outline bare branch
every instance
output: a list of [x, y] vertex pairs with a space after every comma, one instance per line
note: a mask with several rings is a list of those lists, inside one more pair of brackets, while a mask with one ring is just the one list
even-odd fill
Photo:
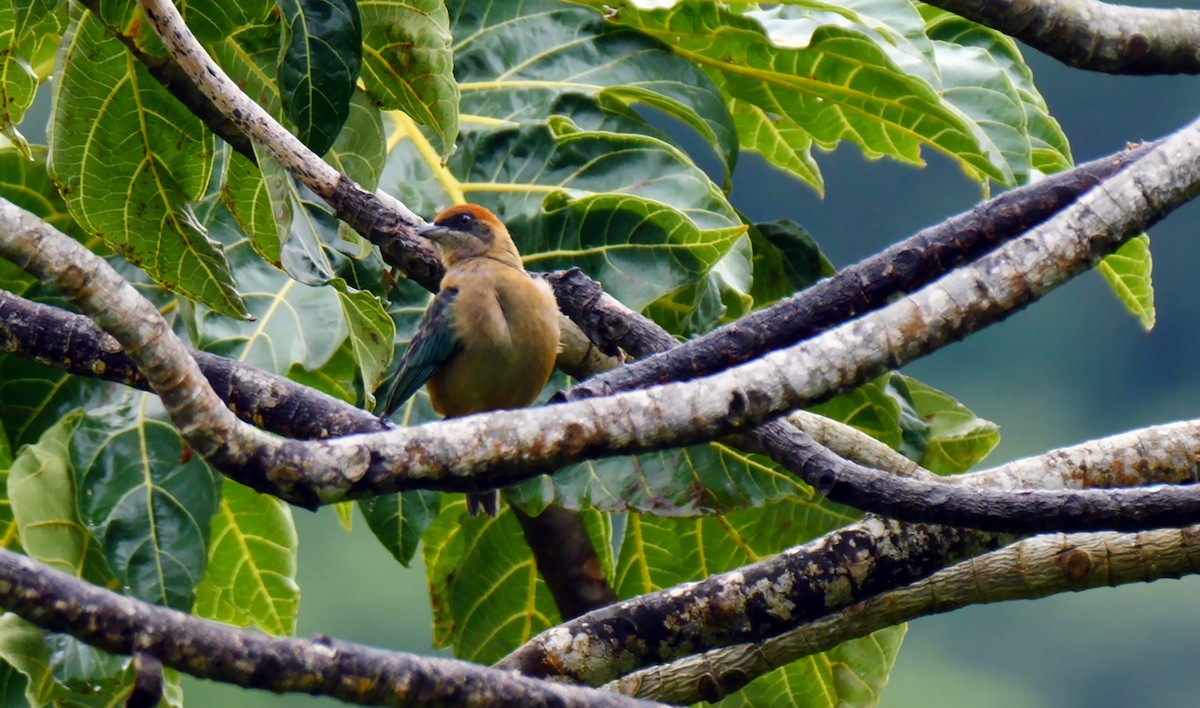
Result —
[[464, 662], [390, 652], [322, 638], [309, 641], [292, 638], [273, 638], [204, 620], [108, 591], [41, 565], [21, 555], [0, 548], [0, 606], [48, 630], [64, 632], [105, 651], [116, 654], [146, 653], [171, 667], [194, 676], [277, 692], [299, 692], [329, 696], [362, 705], [404, 705], [429, 704], [536, 706], [617, 706], [648, 705], [622, 696], [526, 678]]
[[1138, 75], [1200, 73], [1200, 11], [1179, 9], [1159, 9], [1109, 4], [1092, 0], [925, 0], [930, 4], [1002, 32], [1072, 67], [1105, 73]]
[[960, 563], [913, 584], [877, 596], [811, 622], [798, 629], [760, 643], [733, 646], [634, 673], [608, 684], [604, 688], [643, 698], [681, 704], [718, 700], [767, 672], [806, 656], [826, 651], [843, 642], [912, 619], [956, 610], [967, 606], [1023, 599], [1036, 599], [1063, 592], [1180, 577], [1200, 572], [1200, 527], [1128, 534], [1106, 533], [1039, 536]]

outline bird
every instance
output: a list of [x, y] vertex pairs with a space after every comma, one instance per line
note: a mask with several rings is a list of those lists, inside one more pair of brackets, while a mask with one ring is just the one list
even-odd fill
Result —
[[[462, 203], [445, 210], [416, 232], [436, 244], [446, 270], [438, 292], [428, 307], [396, 370], [380, 387], [375, 412], [385, 421], [424, 385], [436, 412], [447, 419], [488, 411], [524, 407], [533, 402], [551, 377], [559, 349], [559, 308], [549, 284], [528, 274], [505, 224], [484, 206]], [[473, 517], [481, 511], [495, 517], [499, 506], [498, 490], [467, 496], [468, 510]]]

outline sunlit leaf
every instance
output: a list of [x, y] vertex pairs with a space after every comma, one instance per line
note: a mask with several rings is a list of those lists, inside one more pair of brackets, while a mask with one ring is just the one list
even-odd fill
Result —
[[1101, 260], [1097, 268], [1119, 299], [1147, 331], [1153, 329], [1156, 319], [1152, 273], [1152, 258], [1149, 248], [1149, 235], [1143, 234], [1126, 242], [1115, 252]]
[[299, 587], [295, 581], [298, 540], [290, 508], [277, 498], [258, 493], [226, 478], [222, 484], [222, 497], [212, 524], [211, 549], [207, 571], [196, 591], [196, 615], [238, 626], [252, 626], [272, 635], [289, 635], [294, 633], [299, 600]]
[[526, 124], [546, 119], [560, 96], [571, 94], [647, 105], [670, 115], [697, 131], [719, 155], [727, 181], [736, 161], [738, 144], [728, 111], [717, 88], [693, 62], [672, 54], [669, 47], [647, 35], [610, 25], [601, 16], [586, 9], [548, 0], [517, 3], [490, 3], [468, 0], [450, 4], [451, 22], [455, 35], [455, 72], [462, 94], [462, 114], [515, 124]]
[[[911, 73], [897, 61], [920, 65], [920, 52], [898, 56], [889, 41], [880, 41], [879, 29], [844, 20], [819, 24], [777, 9], [769, 30], [758, 16], [740, 15], [715, 3], [690, 1], [664, 9], [640, 9], [632, 3], [619, 3], [619, 10], [608, 14], [614, 21], [665, 41], [677, 55], [702, 67], [726, 97], [760, 108], [769, 120], [782, 116], [801, 128], [817, 144], [828, 149], [848, 139], [870, 157], [888, 156], [912, 164], [921, 164], [920, 147], [926, 145], [947, 154], [977, 180], [990, 177], [1008, 185], [1013, 172], [1000, 156], [980, 142], [986, 135], [956, 107], [942, 98], [925, 77], [933, 73], [924, 68]], [[807, 140], [792, 146], [798, 155], [807, 153]]]

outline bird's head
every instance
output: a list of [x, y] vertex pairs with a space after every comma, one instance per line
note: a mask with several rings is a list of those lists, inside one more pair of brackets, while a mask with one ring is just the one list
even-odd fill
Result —
[[521, 267], [520, 257], [504, 224], [492, 212], [478, 205], [465, 204], [452, 207], [439, 214], [432, 223], [418, 230], [418, 234], [434, 242], [440, 248], [446, 267], [452, 266], [457, 261], [475, 257], [488, 256]]

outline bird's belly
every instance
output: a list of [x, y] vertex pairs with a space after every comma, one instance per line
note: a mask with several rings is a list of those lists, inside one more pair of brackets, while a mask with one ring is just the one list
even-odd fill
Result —
[[469, 346], [455, 356], [454, 360], [434, 373], [426, 386], [435, 411], [446, 417], [454, 417], [492, 410], [525, 407], [535, 399], [547, 381], [554, 362], [542, 356], [516, 356], [510, 347]]

